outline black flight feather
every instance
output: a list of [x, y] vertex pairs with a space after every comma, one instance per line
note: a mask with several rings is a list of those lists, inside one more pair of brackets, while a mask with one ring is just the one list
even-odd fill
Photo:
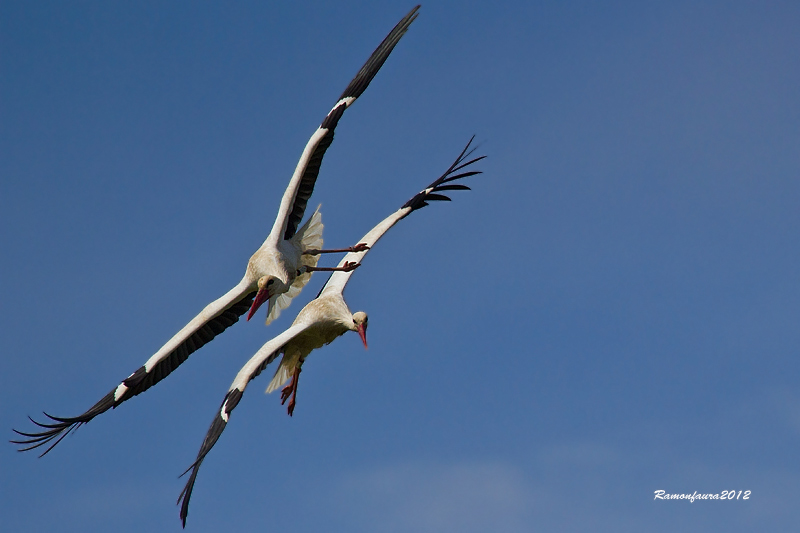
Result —
[[44, 415], [56, 424], [38, 422], [29, 417], [32, 422], [46, 431], [31, 433], [13, 430], [26, 439], [9, 441], [22, 446], [18, 451], [26, 451], [50, 444], [40, 456], [44, 456], [65, 437], [71, 432], [101, 414], [148, 389], [166, 377], [182, 363], [195, 351], [212, 340], [220, 333], [235, 323], [251, 306], [257, 292], [253, 291], [202, 326], [148, 372], [143, 365], [122, 382], [128, 388], [120, 400], [115, 400], [116, 387], [87, 411], [76, 417], [57, 417], [44, 412]]
[[289, 216], [284, 234], [284, 240], [290, 239], [294, 236], [303, 217], [308, 202], [313, 191], [323, 158], [333, 140], [335, 128], [344, 112], [351, 103], [340, 102], [347, 97], [355, 99], [361, 96], [380, 69], [408, 28], [418, 15], [419, 4], [409, 12], [393, 29], [375, 50], [353, 79], [339, 98], [339, 103], [325, 118], [322, 122], [320, 128], [327, 131], [314, 150], [304, 172]]

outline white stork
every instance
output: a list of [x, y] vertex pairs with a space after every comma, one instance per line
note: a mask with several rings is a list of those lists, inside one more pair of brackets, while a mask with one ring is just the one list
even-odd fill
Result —
[[[341, 270], [333, 273], [316, 298], [302, 309], [293, 323], [288, 329], [262, 346], [238, 373], [225, 397], [207, 433], [195, 461], [184, 473], [192, 472], [178, 500], [181, 505], [180, 515], [184, 528], [188, 512], [188, 505], [200, 465], [225, 429], [231, 413], [239, 402], [248, 383], [262, 372], [278, 355], [283, 354], [281, 362], [267, 390], [271, 393], [285, 383], [291, 375], [293, 382], [282, 391], [282, 404], [289, 398], [288, 413], [292, 415], [295, 404], [298, 380], [303, 363], [311, 351], [330, 343], [349, 330], [358, 332], [366, 348], [367, 315], [363, 312], [352, 313], [343, 298], [343, 291], [353, 272]], [[368, 246], [363, 250], [350, 252], [339, 262], [340, 267], [348, 263], [360, 264], [369, 249], [393, 226], [412, 212], [427, 205], [430, 200], [451, 200], [438, 192], [452, 190], [469, 190], [467, 186], [448, 182], [480, 173], [480, 171], [460, 171], [485, 157], [481, 156], [465, 162], [475, 149], [469, 150], [472, 138], [457, 159], [443, 175], [368, 232], [361, 240]]]
[[[193, 353], [236, 322], [249, 309], [248, 321], [263, 302], [268, 302], [267, 324], [274, 320], [307, 283], [313, 271], [334, 269], [316, 267], [319, 253], [366, 250], [363, 244], [340, 250], [321, 250], [323, 229], [319, 208], [306, 223], [298, 229], [316, 181], [324, 154], [333, 141], [334, 131], [343, 113], [363, 93], [415, 18], [420, 6], [416, 6], [398, 23], [368, 59], [307, 143], [287, 188], [281, 200], [279, 211], [269, 236], [249, 260], [242, 280], [228, 292], [207, 306], [139, 368], [82, 415], [68, 418], [57, 417], [44, 413], [50, 420], [47, 424], [30, 420], [45, 431], [33, 433], [14, 431], [25, 438], [11, 442], [22, 446], [20, 452], [50, 444], [40, 457], [45, 455], [70, 432], [100, 414], [143, 392], [167, 376]], [[345, 262], [334, 270], [348, 271], [356, 267], [357, 263]]]

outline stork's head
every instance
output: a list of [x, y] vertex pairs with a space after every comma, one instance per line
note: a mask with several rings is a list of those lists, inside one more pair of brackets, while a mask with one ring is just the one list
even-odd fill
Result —
[[353, 320], [355, 327], [354, 331], [357, 331], [366, 349], [367, 349], [367, 345], [366, 332], [368, 324], [368, 315], [364, 312], [360, 311], [353, 314]]
[[279, 279], [274, 276], [263, 276], [257, 281], [258, 291], [254, 299], [247, 317], [248, 322], [256, 312], [260, 306], [272, 296], [283, 291], [277, 290], [278, 286], [282, 284]]

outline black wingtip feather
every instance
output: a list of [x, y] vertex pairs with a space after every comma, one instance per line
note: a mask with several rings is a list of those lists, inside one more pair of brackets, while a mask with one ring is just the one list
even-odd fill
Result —
[[396, 45], [408, 29], [411, 24], [416, 18], [421, 5], [417, 5], [404, 17], [397, 24], [375, 50], [370, 57], [344, 91], [340, 97], [340, 100], [351, 97], [358, 98], [364, 92], [393, 50]]
[[[485, 156], [482, 156], [475, 158], [454, 168], [453, 168], [451, 172], [455, 172], [459, 170], [485, 158], [487, 157]], [[477, 148], [475, 148], [469, 153], [471, 154]]]
[[450, 201], [452, 200], [448, 197], [443, 195], [432, 193], [430, 193], [426, 195], [426, 201]]
[[453, 184], [449, 185], [442, 185], [438, 187], [437, 188], [438, 191], [455, 190], [471, 190], [471, 188], [465, 185], [459, 184]]
[[216, 443], [227, 425], [227, 421], [222, 418], [221, 414], [222, 410], [229, 416], [232, 411], [238, 404], [242, 397], [243, 391], [235, 388], [227, 393], [205, 437], [194, 463], [181, 474], [182, 477], [191, 470], [192, 472], [177, 501], [177, 505], [181, 505], [180, 516], [183, 527], [185, 527], [188, 512], [189, 502], [201, 464], [207, 455]]
[[449, 197], [437, 193], [442, 191], [451, 190], [471, 190], [466, 185], [456, 184], [445, 185], [445, 183], [483, 173], [479, 171], [472, 170], [455, 174], [453, 174], [485, 158], [487, 156], [480, 156], [465, 162], [476, 149], [476, 147], [470, 148], [475, 136], [473, 135], [456, 160], [450, 166], [446, 172], [422, 191], [410, 199], [402, 208], [410, 208], [409, 213], [428, 205], [428, 201], [450, 201]]
[[[330, 111], [319, 127], [328, 131], [316, 146], [304, 170], [284, 232], [283, 240], [289, 240], [294, 236], [305, 213], [306, 206], [313, 192], [323, 158], [333, 140], [335, 129], [349, 104], [341, 103]], [[352, 80], [339, 98], [339, 102], [346, 98], [357, 98], [361, 96], [374, 78], [410, 25], [415, 19], [420, 6], [418, 5], [409, 12], [392, 30], [371, 55]]]
[[70, 433], [96, 416], [110, 409], [114, 404], [114, 389], [88, 410], [80, 416], [71, 418], [57, 417], [44, 412], [45, 416], [55, 423], [38, 422], [28, 415], [29, 420], [38, 427], [45, 429], [45, 431], [34, 433], [23, 432], [13, 429], [18, 434], [27, 438], [25, 439], [9, 441], [22, 447], [17, 450], [21, 452], [32, 450], [43, 446], [47, 446], [46, 450], [38, 457], [42, 457], [48, 453]]
[[18, 451], [23, 452], [44, 446], [48, 448], [38, 457], [42, 457], [48, 453], [70, 433], [99, 415], [118, 406], [125, 401], [145, 391], [166, 377], [181, 364], [194, 352], [238, 320], [249, 309], [257, 291], [253, 291], [210, 320], [159, 363], [148, 373], [143, 365], [122, 382], [128, 389], [119, 401], [115, 397], [116, 387], [87, 411], [76, 417], [57, 417], [44, 412], [45, 416], [55, 423], [38, 422], [29, 416], [31, 422], [46, 431], [30, 433], [13, 430], [18, 434], [27, 438], [9, 442], [21, 446]]

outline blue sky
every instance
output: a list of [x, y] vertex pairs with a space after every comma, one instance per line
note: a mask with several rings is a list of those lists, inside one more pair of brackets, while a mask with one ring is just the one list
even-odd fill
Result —
[[[369, 351], [351, 333], [313, 354], [305, 366], [294, 418], [289, 418], [276, 395], [264, 395], [265, 375], [251, 385], [200, 472], [187, 525], [189, 531], [243, 530], [441, 532], [753, 530], [792, 531], [796, 528], [800, 438], [800, 238], [800, 7], [794, 2], [429, 2], [364, 95], [340, 121], [310, 204], [322, 204], [326, 246], [348, 246], [446, 168], [473, 133], [481, 143], [483, 175], [469, 179], [473, 189], [404, 219], [370, 253], [344, 293], [351, 308], [370, 313]], [[102, 3], [0, 3], [0, 339], [0, 427], [28, 429], [26, 414], [79, 415], [133, 371], [204, 306], [240, 280], [246, 261], [270, 230], [284, 188], [307, 140], [367, 56], [414, 3], [343, 1], [332, 3]], [[261, 321], [241, 322], [198, 352], [163, 383], [81, 428], [42, 460], [7, 445], [0, 450], [0, 522], [8, 531], [178, 531], [179, 474], [191, 463], [237, 369], [267, 340], [285, 328], [326, 279], [320, 274], [269, 329]], [[671, 493], [752, 490], [749, 501], [652, 501], [659, 488]]]

